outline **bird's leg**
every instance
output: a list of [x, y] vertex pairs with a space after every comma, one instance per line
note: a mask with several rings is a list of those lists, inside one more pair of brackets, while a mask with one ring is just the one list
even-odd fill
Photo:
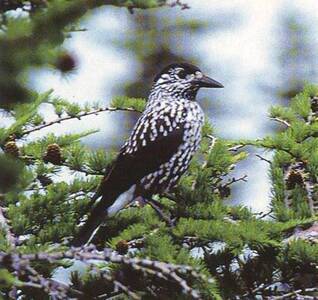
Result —
[[132, 203], [136, 205], [136, 206], [143, 207], [147, 204], [146, 199], [144, 197], [140, 196], [136, 197]]
[[144, 202], [150, 205], [156, 212], [161, 219], [165, 221], [165, 222], [169, 227], [173, 227], [175, 225], [174, 220], [170, 219], [162, 210], [163, 207], [162, 204], [155, 200], [151, 198], [151, 200], [144, 198], [143, 197]]
[[158, 201], [152, 198], [151, 199], [150, 201], [155, 205], [162, 210], [164, 209], [164, 205], [163, 205]]

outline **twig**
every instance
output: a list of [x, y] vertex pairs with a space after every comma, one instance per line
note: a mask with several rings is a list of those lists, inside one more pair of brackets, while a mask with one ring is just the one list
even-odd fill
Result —
[[67, 296], [67, 292], [68, 292], [75, 296], [82, 296], [84, 295], [81, 291], [74, 289], [63, 283], [51, 279], [47, 279], [40, 274], [33, 268], [29, 265], [28, 264], [24, 269], [30, 273], [33, 276], [29, 278], [35, 280], [32, 282], [38, 282], [43, 290], [47, 290], [51, 292], [51, 293], [55, 293], [62, 296]]
[[129, 108], [109, 107], [104, 107], [106, 108], [101, 108], [91, 111], [87, 112], [83, 112], [77, 115], [71, 116], [62, 117], [47, 123], [42, 124], [38, 126], [22, 132], [19, 136], [20, 137], [27, 135], [33, 132], [38, 131], [44, 128], [51, 126], [55, 124], [58, 124], [64, 121], [74, 119], [79, 119], [83, 117], [95, 114], [96, 115], [101, 112], [110, 111], [110, 112], [119, 111], [139, 112], [141, 112], [133, 108]]
[[255, 154], [255, 156], [261, 159], [261, 160], [266, 162], [270, 164], [271, 166], [272, 162], [271, 161], [258, 154]]
[[299, 293], [309, 293], [318, 291], [318, 287], [316, 287], [312, 288], [300, 289], [278, 296], [270, 296], [265, 299], [274, 300], [290, 299], [294, 298], [291, 296], [297, 296], [301, 294]]
[[68, 167], [69, 169], [73, 171], [85, 173], [87, 175], [103, 176], [105, 173], [105, 171], [98, 172], [91, 170], [87, 168], [81, 167], [75, 167], [72, 165], [66, 162], [62, 162], [58, 165]]
[[[157, 6], [160, 7], [164, 7], [162, 6], [168, 7], [172, 7], [170, 8], [177, 7], [177, 6], [181, 8], [181, 10], [189, 9], [191, 7], [188, 4], [184, 3], [179, 0], [174, 0], [176, 1], [170, 1], [172, 2], [165, 1]], [[132, 14], [134, 13], [134, 9], [138, 8], [142, 8], [137, 5], [133, 5], [133, 4], [127, 7], [130, 13]]]
[[275, 218], [273, 216], [269, 216], [275, 211], [271, 208], [268, 212], [260, 212], [253, 214], [256, 216], [258, 216], [258, 219], [262, 219], [268, 216], [273, 217], [271, 218]]
[[166, 3], [165, 6], [173, 7], [178, 6], [182, 9], [180, 10], [188, 9], [191, 7], [188, 4], [184, 3], [179, 0], [175, 0], [177, 1], [173, 1], [170, 3]]
[[128, 299], [140, 300], [141, 298], [141, 297], [131, 290], [117, 279], [108, 274], [106, 270], [102, 270], [95, 267], [97, 266], [91, 264], [92, 270], [93, 270], [102, 277], [108, 281], [113, 283], [114, 287], [115, 287], [115, 291], [119, 289], [120, 290], [130, 298]]
[[222, 186], [223, 188], [226, 187], [227, 187], [237, 182], [242, 181], [247, 182], [247, 180], [248, 176], [246, 174], [238, 178], [236, 178], [234, 177], [227, 182], [227, 183]]
[[[259, 148], [261, 147], [267, 149], [277, 151], [283, 151], [295, 158], [300, 158], [299, 155], [299, 154], [294, 153], [289, 149], [282, 147], [285, 145], [269, 145], [265, 143], [261, 140], [257, 140], [253, 141], [245, 141], [243, 146], [251, 146]], [[302, 142], [304, 140], [303, 138]]]
[[267, 284], [262, 283], [262, 284], [259, 285], [259, 286], [252, 290], [244, 294], [243, 295], [244, 298], [250, 296], [255, 296], [261, 292], [261, 293], [266, 290], [272, 286], [276, 283], [277, 283], [281, 282], [279, 280], [277, 281], [271, 282]]
[[232, 151], [235, 152], [242, 148], [246, 146], [247, 145], [241, 144], [237, 145], [236, 145], [232, 147], [228, 148], [228, 151]]
[[288, 127], [292, 126], [290, 124], [290, 123], [285, 120], [282, 119], [277, 117], [271, 117], [270, 119], [280, 123]]
[[[97, 172], [88, 168], [84, 168], [83, 166], [79, 167], [76, 167], [66, 161], [62, 161], [58, 164], [55, 165], [60, 166], [68, 167], [71, 170], [73, 171], [85, 173], [87, 175], [103, 176], [104, 175], [104, 171]], [[42, 161], [44, 159], [41, 157], [37, 157], [29, 155], [22, 155], [24, 156], [19, 156], [19, 159], [23, 160], [27, 164], [40, 160]]]
[[[4, 267], [13, 268], [18, 271], [25, 270], [32, 276], [29, 276], [30, 282], [24, 284], [31, 285], [35, 288], [42, 288], [47, 285], [47, 280], [40, 275], [40, 279], [43, 279], [40, 284], [38, 283], [39, 279], [37, 272], [30, 268], [31, 262], [38, 262], [59, 263], [57, 262], [64, 259], [79, 260], [90, 265], [92, 260], [101, 261], [124, 265], [131, 268], [136, 271], [140, 271], [144, 272], [150, 276], [155, 276], [163, 280], [172, 280], [180, 287], [182, 291], [194, 299], [201, 299], [200, 294], [188, 284], [186, 280], [177, 274], [186, 274], [197, 280], [203, 280], [209, 283], [210, 280], [196, 271], [196, 270], [189, 266], [183, 265], [178, 265], [147, 259], [133, 258], [120, 255], [111, 249], [106, 248], [102, 251], [97, 251], [93, 245], [80, 248], [72, 248], [65, 252], [28, 254], [6, 253], [0, 252], [0, 264], [4, 265]], [[51, 291], [51, 286], [46, 288], [51, 292], [58, 291], [65, 292], [65, 288], [68, 293], [74, 292], [67, 286], [58, 282], [51, 282], [55, 285], [55, 290]], [[111, 281], [113, 283], [128, 295], [133, 296], [129, 293], [135, 293], [120, 283]], [[107, 272], [106, 270], [98, 270], [103, 273], [106, 280], [113, 278]]]

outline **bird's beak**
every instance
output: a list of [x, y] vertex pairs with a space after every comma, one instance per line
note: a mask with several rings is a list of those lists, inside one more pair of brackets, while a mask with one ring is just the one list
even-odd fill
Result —
[[199, 80], [198, 84], [199, 82], [200, 87], [213, 88], [223, 88], [224, 86], [220, 83], [209, 77], [205, 75], [203, 75], [203, 77], [199, 79]]

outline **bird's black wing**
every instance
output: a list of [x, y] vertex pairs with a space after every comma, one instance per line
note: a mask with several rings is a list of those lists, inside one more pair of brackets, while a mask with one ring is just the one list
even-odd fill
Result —
[[[112, 167], [101, 183], [99, 190], [99, 194], [104, 196], [105, 200], [107, 199], [107, 193], [111, 192], [121, 193], [127, 190], [145, 176], [157, 170], [160, 165], [168, 161], [177, 151], [183, 140], [184, 130], [183, 122], [178, 123], [173, 129], [170, 121], [167, 125], [166, 116], [164, 113], [155, 119], [152, 116], [146, 115], [138, 121], [132, 134], [128, 142], [124, 145]], [[151, 128], [149, 124], [146, 132], [144, 131], [145, 121], [149, 117], [155, 125], [157, 136], [151, 140]], [[112, 204], [113, 203], [107, 203], [106, 207]]]

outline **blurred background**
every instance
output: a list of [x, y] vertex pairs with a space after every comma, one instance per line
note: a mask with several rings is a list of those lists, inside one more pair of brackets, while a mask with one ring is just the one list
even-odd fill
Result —
[[[215, 129], [215, 135], [225, 139], [260, 138], [280, 129], [268, 117], [268, 110], [271, 105], [285, 103], [302, 88], [305, 82], [317, 83], [318, 43], [318, 2], [314, 0], [281, 1], [277, 0], [259, 1], [232, 0], [220, 1], [183, 0], [192, 8], [185, 10], [168, 8], [130, 13], [124, 9], [108, 7], [91, 13], [80, 23], [81, 31], [71, 33], [72, 37], [65, 42], [65, 47], [76, 60], [76, 69], [70, 74], [63, 76], [58, 72], [47, 69], [31, 70], [30, 86], [41, 92], [53, 88], [56, 95], [78, 103], [97, 102], [107, 105], [115, 95], [128, 95], [134, 97], [146, 97], [151, 85], [152, 79], [158, 70], [170, 62], [185, 61], [198, 65], [204, 72], [223, 84], [225, 88], [221, 90], [201, 90], [198, 98]], [[99, 133], [86, 138], [83, 142], [94, 148], [120, 148], [135, 122], [137, 116], [125, 113], [103, 113], [97, 116], [86, 117], [81, 121], [70, 121], [49, 129], [58, 132], [72, 132], [90, 128], [100, 129]], [[267, 211], [270, 198], [270, 185], [267, 172], [267, 163], [259, 159], [255, 153], [269, 158], [270, 154], [250, 149], [250, 158], [236, 169], [236, 176], [248, 175], [248, 183], [238, 182], [229, 200], [231, 204], [243, 204], [251, 207], [256, 211]], [[49, 118], [53, 113], [43, 106], [43, 111]]]

